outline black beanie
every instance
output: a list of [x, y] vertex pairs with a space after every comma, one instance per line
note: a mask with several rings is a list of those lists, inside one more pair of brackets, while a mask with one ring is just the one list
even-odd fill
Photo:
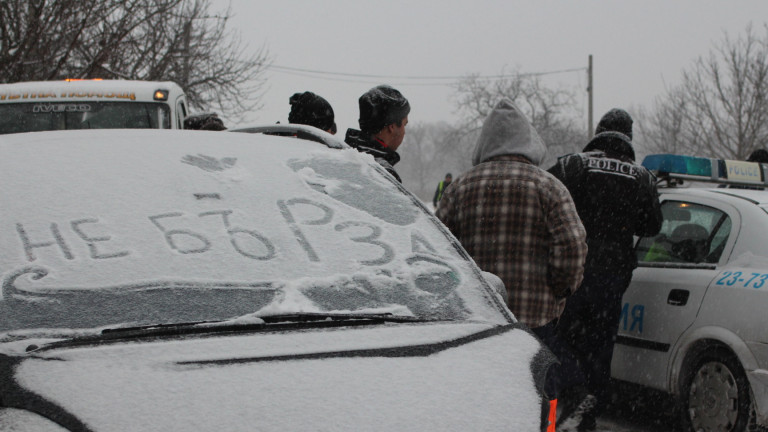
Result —
[[291, 110], [288, 117], [289, 123], [309, 125], [326, 131], [330, 130], [336, 132], [336, 125], [334, 119], [334, 112], [330, 104], [323, 98], [311, 92], [307, 91], [306, 92], [293, 94], [289, 99]]
[[183, 129], [202, 130], [206, 130], [219, 131], [228, 129], [224, 125], [223, 121], [218, 117], [217, 113], [202, 113], [200, 114], [190, 115], [184, 118], [183, 123]]
[[752, 152], [747, 159], [747, 161], [752, 162], [768, 163], [768, 152], [764, 149], [757, 149]]
[[632, 129], [633, 121], [630, 115], [624, 110], [618, 108], [614, 108], [607, 112], [600, 120], [595, 130], [595, 134], [598, 134], [602, 132], [611, 131], [619, 132], [627, 136], [631, 141], [632, 137]]
[[387, 85], [381, 85], [371, 89], [359, 98], [359, 107], [360, 113], [359, 124], [361, 131], [371, 133], [377, 133], [386, 126], [394, 123], [398, 123], [408, 115], [410, 111], [410, 106], [408, 100], [397, 90]]

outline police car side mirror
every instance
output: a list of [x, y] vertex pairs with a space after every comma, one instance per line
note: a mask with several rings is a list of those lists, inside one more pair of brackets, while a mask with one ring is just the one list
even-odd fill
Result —
[[505, 305], [508, 304], [508, 298], [507, 291], [505, 287], [504, 283], [501, 278], [494, 274], [486, 271], [482, 271], [481, 273], [488, 284], [503, 298]]

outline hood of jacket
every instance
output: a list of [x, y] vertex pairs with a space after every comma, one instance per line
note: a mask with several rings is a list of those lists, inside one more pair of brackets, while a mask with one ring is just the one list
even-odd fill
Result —
[[635, 153], [629, 137], [623, 133], [612, 131], [597, 133], [583, 149], [584, 152], [597, 151], [601, 151], [605, 153], [610, 157], [626, 161], [635, 161]]
[[473, 165], [477, 165], [494, 157], [504, 155], [520, 155], [530, 160], [533, 164], [539, 166], [546, 154], [546, 147], [542, 139], [520, 110], [508, 99], [503, 99], [496, 106], [485, 121], [473, 155]]

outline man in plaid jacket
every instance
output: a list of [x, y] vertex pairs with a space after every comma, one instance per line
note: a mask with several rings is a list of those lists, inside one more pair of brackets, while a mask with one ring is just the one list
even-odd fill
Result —
[[566, 298], [578, 288], [583, 276], [583, 268], [587, 253], [586, 233], [568, 189], [551, 174], [538, 167], [546, 154], [546, 147], [534, 128], [510, 100], [502, 100], [486, 119], [474, 151], [473, 168], [460, 176], [446, 188], [436, 214], [458, 239], [482, 270], [496, 274], [504, 281], [508, 296], [508, 306], [518, 320], [527, 325], [551, 350], [561, 360], [561, 371], [550, 385], [550, 389], [569, 387], [584, 380], [568, 347], [559, 341], [556, 329], [558, 319], [565, 306]]
[[552, 175], [537, 166], [545, 156], [546, 148], [533, 127], [511, 101], [503, 100], [495, 108], [485, 122], [473, 156], [473, 168], [459, 177], [445, 190], [437, 215], [459, 240], [467, 251], [484, 271], [494, 273], [504, 281], [508, 295], [508, 305], [518, 320], [533, 329], [550, 324], [559, 317], [565, 305], [565, 300], [580, 284], [587, 252], [586, 233], [568, 189]]

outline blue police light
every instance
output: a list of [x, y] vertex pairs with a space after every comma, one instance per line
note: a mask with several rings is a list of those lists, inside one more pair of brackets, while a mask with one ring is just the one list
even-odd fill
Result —
[[655, 172], [701, 176], [712, 177], [713, 167], [715, 160], [706, 158], [669, 154], [658, 154], [646, 156], [642, 163], [643, 166], [650, 170]]
[[664, 176], [672, 178], [687, 178], [691, 180], [724, 183], [751, 184], [765, 184], [768, 177], [768, 164], [762, 164], [754, 162], [750, 162], [668, 154], [647, 155], [641, 164], [658, 176]]

